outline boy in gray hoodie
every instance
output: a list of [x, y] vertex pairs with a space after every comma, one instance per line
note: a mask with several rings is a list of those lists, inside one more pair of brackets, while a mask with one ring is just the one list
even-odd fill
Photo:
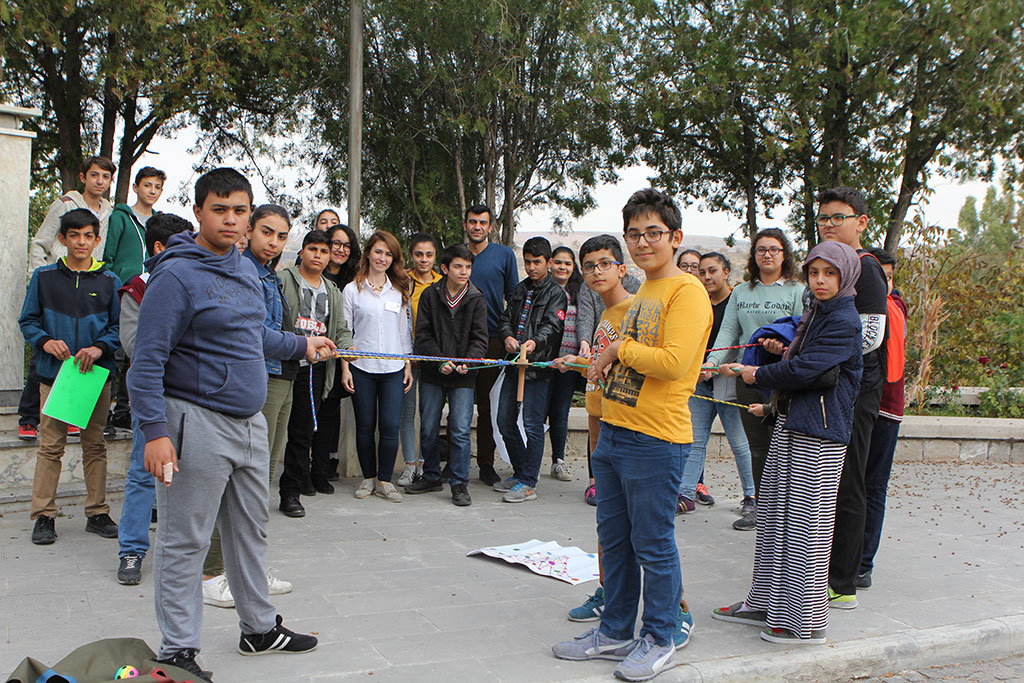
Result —
[[317, 638], [286, 630], [269, 599], [266, 568], [269, 450], [266, 421], [261, 412], [266, 396], [266, 358], [317, 360], [331, 354], [335, 346], [327, 337], [305, 337], [269, 329], [263, 323], [266, 316], [263, 292], [254, 266], [234, 245], [246, 231], [253, 198], [250, 183], [234, 169], [218, 168], [204, 175], [196, 182], [194, 211], [200, 227], [196, 237], [183, 233], [170, 238], [167, 249], [147, 262], [151, 274], [140, 310], [132, 367], [127, 376], [134, 412], [146, 442], [144, 457], [146, 469], [165, 485], [157, 487], [158, 525], [154, 561], [156, 618], [163, 635], [159, 661], [183, 668], [204, 681], [211, 678], [194, 660], [201, 646], [202, 608], [201, 570], [215, 522], [221, 531], [225, 570], [240, 620], [240, 654], [251, 655], [275, 651], [308, 652], [317, 646]]

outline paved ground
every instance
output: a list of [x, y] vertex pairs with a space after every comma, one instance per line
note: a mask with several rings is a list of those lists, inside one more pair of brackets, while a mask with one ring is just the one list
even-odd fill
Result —
[[[549, 646], [586, 628], [566, 621], [565, 612], [582, 601], [597, 585], [573, 586], [494, 559], [464, 556], [471, 549], [538, 538], [595, 549], [594, 509], [582, 503], [583, 474], [563, 484], [543, 475], [537, 501], [510, 506], [477, 481], [469, 488], [475, 500], [471, 508], [453, 508], [447, 492], [410, 497], [400, 506], [375, 498], [359, 502], [352, 497], [353, 481], [343, 482], [336, 495], [304, 499], [308, 517], [294, 521], [272, 511], [270, 565], [296, 588], [275, 600], [289, 627], [319, 633], [322, 647], [307, 656], [246, 658], [235, 654], [238, 635], [235, 611], [207, 607], [202, 660], [220, 683], [322, 680], [531, 681], [609, 680], [613, 666], [608, 662], [570, 663], [553, 659]], [[977, 464], [897, 465], [874, 588], [861, 594], [861, 608], [832, 614], [828, 645], [786, 654], [787, 679], [835, 680], [882, 675], [888, 667], [918, 670], [951, 661], [939, 646], [933, 660], [904, 665], [899, 657], [881, 656], [839, 675], [820, 663], [868, 645], [928, 633], [942, 641], [941, 627], [955, 629], [977, 621], [1024, 615], [1024, 593], [1018, 589], [1024, 566], [1024, 466]], [[81, 507], [68, 507], [57, 521], [58, 543], [47, 548], [30, 545], [27, 513], [8, 513], [0, 522], [0, 673], [11, 672], [24, 655], [52, 663], [78, 645], [104, 637], [137, 635], [156, 647], [160, 638], [153, 617], [151, 572], [146, 564], [142, 585], [126, 588], [115, 583], [116, 543], [85, 533]], [[760, 641], [755, 628], [711, 620], [710, 609], [742, 599], [748, 587], [755, 534], [732, 531], [738, 491], [732, 462], [711, 461], [708, 470], [709, 485], [719, 504], [677, 519], [677, 537], [684, 564], [684, 586], [697, 621], [691, 645], [679, 653], [679, 661], [694, 664], [661, 676], [661, 681], [711, 680], [713, 668], [771, 662], [781, 647]], [[1018, 679], [1024, 679], [1018, 658], [1007, 665]], [[1018, 635], [1005, 642], [1021, 651], [1024, 638]], [[959, 661], [1003, 657], [982, 652]], [[968, 666], [955, 675], [971, 680]], [[585, 464], [573, 463], [577, 473], [585, 473]]]
[[1024, 681], [1024, 656], [1015, 656], [997, 660], [965, 663], [900, 672], [880, 678], [870, 679], [869, 683], [922, 683], [930, 681], [943, 681], [949, 683], [986, 683], [999, 681], [1014, 682]]

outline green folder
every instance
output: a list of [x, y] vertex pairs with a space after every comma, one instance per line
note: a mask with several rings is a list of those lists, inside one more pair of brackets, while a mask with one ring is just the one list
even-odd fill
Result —
[[83, 373], [76, 367], [73, 356], [64, 361], [51, 389], [46, 402], [42, 409], [42, 414], [85, 430], [91, 417], [109, 373], [108, 369], [95, 365], [87, 373]]

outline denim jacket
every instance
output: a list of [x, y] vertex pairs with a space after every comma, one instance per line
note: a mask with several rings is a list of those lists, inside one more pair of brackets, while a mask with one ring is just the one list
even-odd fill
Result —
[[[260, 263], [247, 247], [242, 254], [250, 259], [256, 267], [263, 293], [266, 309], [266, 317], [263, 325], [271, 330], [282, 331], [283, 309], [281, 287], [281, 281], [273, 270], [267, 266]], [[265, 362], [268, 375], [280, 376], [282, 372], [282, 361], [267, 359]]]

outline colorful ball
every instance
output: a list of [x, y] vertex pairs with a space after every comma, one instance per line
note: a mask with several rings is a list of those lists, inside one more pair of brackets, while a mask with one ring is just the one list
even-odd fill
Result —
[[140, 675], [138, 669], [131, 665], [126, 665], [119, 668], [116, 672], [114, 678], [118, 680], [138, 677]]

